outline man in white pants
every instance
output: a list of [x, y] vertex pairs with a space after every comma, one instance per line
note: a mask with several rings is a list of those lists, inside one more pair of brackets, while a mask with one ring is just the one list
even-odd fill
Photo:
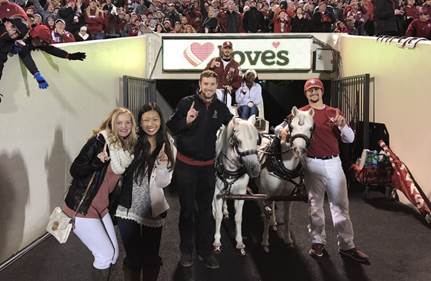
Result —
[[[326, 242], [324, 204], [325, 192], [327, 193], [333, 222], [337, 235], [339, 253], [343, 256], [363, 264], [370, 264], [369, 257], [355, 246], [353, 229], [349, 214], [349, 206], [346, 179], [339, 156], [338, 140], [351, 144], [354, 140], [354, 132], [347, 124], [339, 109], [325, 105], [322, 98], [324, 90], [323, 82], [315, 77], [306, 81], [304, 91], [309, 104], [300, 110], [307, 110], [312, 107], [315, 112], [314, 117], [315, 129], [307, 151], [305, 174], [305, 183], [308, 189], [309, 205], [309, 217], [310, 221], [308, 228], [312, 245], [309, 253], [312, 257], [317, 258], [327, 255], [325, 248]], [[281, 139], [285, 140], [288, 135], [288, 130], [285, 126], [286, 121], [275, 128]]]

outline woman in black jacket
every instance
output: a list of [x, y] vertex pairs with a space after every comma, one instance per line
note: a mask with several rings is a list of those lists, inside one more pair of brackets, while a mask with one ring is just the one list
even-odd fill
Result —
[[163, 190], [171, 181], [176, 153], [172, 138], [168, 135], [160, 108], [154, 103], [144, 104], [138, 115], [139, 127], [137, 144], [134, 151], [134, 159], [124, 176], [119, 204], [116, 213], [119, 228], [126, 254], [123, 265], [124, 275], [124, 281], [140, 281], [141, 270], [143, 275], [142, 280], [149, 281], [156, 281], [160, 270], [161, 260], [159, 253], [162, 229], [169, 206], [165, 197]]
[[75, 219], [74, 232], [78, 237], [92, 253], [94, 257], [92, 276], [93, 281], [109, 280], [111, 264], [115, 264], [118, 257], [118, 244], [108, 208], [110, 202], [109, 197], [114, 190], [120, 177], [133, 159], [133, 149], [137, 139], [135, 130], [136, 124], [133, 115], [128, 109], [119, 107], [112, 112], [99, 128], [93, 131], [93, 136], [89, 139], [73, 162], [70, 170], [73, 180], [65, 199], [63, 210], [67, 215]]

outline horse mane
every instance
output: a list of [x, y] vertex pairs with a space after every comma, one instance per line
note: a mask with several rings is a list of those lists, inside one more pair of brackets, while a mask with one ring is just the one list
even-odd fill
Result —
[[225, 146], [227, 142], [229, 137], [229, 133], [231, 132], [233, 124], [233, 119], [231, 119], [231, 120], [228, 124], [228, 125], [222, 127], [219, 132], [218, 135], [216, 143], [216, 159], [222, 151]]

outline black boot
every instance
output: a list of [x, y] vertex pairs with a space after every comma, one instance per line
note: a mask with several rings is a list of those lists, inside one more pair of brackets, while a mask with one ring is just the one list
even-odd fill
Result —
[[133, 270], [124, 265], [123, 264], [124, 281], [140, 281], [140, 269], [139, 271]]
[[159, 256], [155, 256], [151, 257], [145, 257], [143, 263], [143, 269], [142, 267], [143, 275], [142, 280], [145, 281], [157, 281], [160, 270], [161, 264], [162, 264], [161, 259]]
[[111, 267], [101, 270], [93, 267], [91, 273], [92, 281], [109, 281], [110, 279], [111, 271]]

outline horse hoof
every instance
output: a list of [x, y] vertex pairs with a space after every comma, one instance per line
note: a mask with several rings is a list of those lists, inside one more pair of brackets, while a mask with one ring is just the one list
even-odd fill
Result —
[[221, 252], [221, 246], [215, 246], [214, 249], [214, 253], [216, 254], [220, 254]]
[[240, 249], [240, 252], [241, 256], [246, 256], [246, 252], [245, 249]]
[[264, 246], [263, 248], [264, 252], [268, 254], [270, 251], [268, 246]]

